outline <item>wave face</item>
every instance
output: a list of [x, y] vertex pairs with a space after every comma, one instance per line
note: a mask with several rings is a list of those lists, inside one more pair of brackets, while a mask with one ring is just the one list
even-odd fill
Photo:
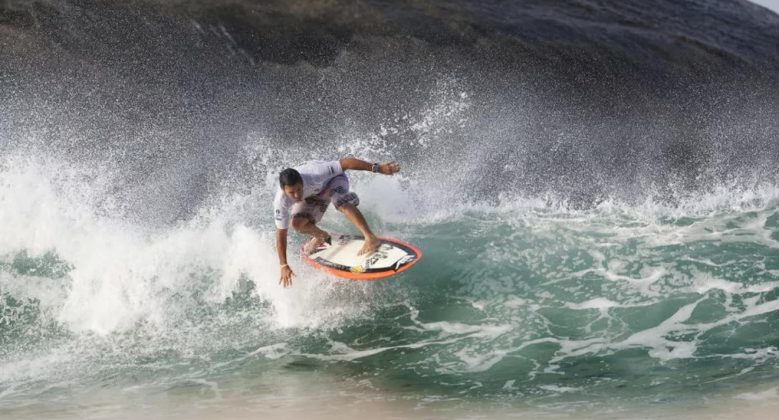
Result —
[[[163, 412], [186, 417], [199, 411], [229, 407], [297, 407], [301, 394], [322, 395], [311, 409], [334, 414], [349, 404], [404, 406], [477, 415], [474, 403], [548, 415], [583, 411], [619, 413], [698, 405], [713, 397], [751, 399], [773, 396], [753, 389], [776, 384], [779, 269], [778, 121], [779, 17], [744, 1], [636, 2], [449, 2], [181, 2], [18, 1], [0, 7], [0, 414], [34, 418], [52, 412], [106, 416]], [[420, 245], [426, 256], [415, 268], [382, 283], [337, 281], [293, 261], [297, 276], [292, 290], [279, 287], [270, 206], [279, 169], [310, 159], [335, 159], [348, 153], [370, 160], [398, 159], [404, 168], [395, 178], [356, 172], [351, 180], [373, 229]], [[322, 225], [333, 232], [352, 229], [342, 216], [330, 210]], [[303, 240], [293, 234], [292, 250]]]

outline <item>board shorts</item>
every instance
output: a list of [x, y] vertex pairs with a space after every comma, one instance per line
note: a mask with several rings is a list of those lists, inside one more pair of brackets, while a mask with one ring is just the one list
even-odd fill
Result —
[[319, 194], [308, 197], [292, 206], [290, 212], [292, 219], [299, 218], [304, 218], [315, 224], [321, 220], [331, 202], [336, 209], [345, 204], [349, 203], [355, 206], [359, 205], [359, 198], [355, 193], [349, 191], [349, 179], [343, 174], [335, 177], [330, 180]]

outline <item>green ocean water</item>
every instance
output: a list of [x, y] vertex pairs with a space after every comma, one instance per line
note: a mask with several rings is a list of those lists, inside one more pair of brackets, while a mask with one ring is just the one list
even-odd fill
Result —
[[[702, 405], [708, 400], [750, 394], [755, 388], [776, 386], [779, 337], [779, 212], [775, 191], [768, 189], [739, 196], [719, 193], [671, 205], [628, 205], [605, 203], [587, 210], [509, 201], [498, 206], [468, 206], [429, 216], [424, 221], [383, 219], [380, 211], [365, 208], [371, 222], [386, 233], [420, 245], [425, 258], [412, 269], [384, 282], [352, 282], [329, 278], [295, 262], [296, 278], [292, 289], [279, 288], [270, 234], [261, 230], [213, 221], [140, 234], [127, 226], [98, 223], [48, 247], [13, 249], [8, 239], [0, 264], [0, 412], [5, 417], [76, 416], [113, 417], [135, 413], [176, 414], [241, 407], [247, 415], [297, 408], [302, 400], [325, 413], [356, 405], [402, 404], [436, 417], [478, 415], [477, 406], [549, 416], [577, 412], [622, 414]], [[331, 229], [346, 230], [349, 226], [334, 213], [323, 221]], [[45, 242], [46, 232], [27, 230], [15, 236], [36, 235]]]
[[[779, 141], [777, 16], [747, 1], [565, 1], [555, 2], [449, 1], [165, 1], [16, 0], [0, 2], [0, 419], [79, 418], [264, 418], [677, 418], [687, 414], [705, 419], [736, 406], [730, 417], [747, 417], [742, 409], [772, 403], [779, 410]], [[350, 183], [374, 232], [416, 244], [425, 254], [419, 264], [391, 279], [373, 282], [338, 281], [307, 266], [294, 255], [304, 239], [293, 233], [289, 247], [294, 286], [281, 288], [271, 209], [280, 170], [311, 160], [334, 160], [350, 154], [370, 162], [399, 161], [403, 169], [394, 178], [350, 170]], [[333, 232], [355, 232], [345, 218], [331, 208], [321, 226]]]

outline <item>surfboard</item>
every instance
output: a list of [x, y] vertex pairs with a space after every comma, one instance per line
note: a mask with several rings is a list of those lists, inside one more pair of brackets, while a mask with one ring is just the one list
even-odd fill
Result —
[[364, 237], [360, 235], [344, 234], [331, 234], [331, 244], [323, 244], [310, 255], [306, 255], [301, 247], [301, 253], [305, 261], [315, 268], [326, 272], [337, 277], [354, 280], [377, 280], [393, 276], [408, 269], [421, 259], [422, 253], [418, 248], [408, 243], [391, 238], [379, 237], [381, 244], [375, 252], [365, 255], [357, 256], [358, 252], [364, 244]]

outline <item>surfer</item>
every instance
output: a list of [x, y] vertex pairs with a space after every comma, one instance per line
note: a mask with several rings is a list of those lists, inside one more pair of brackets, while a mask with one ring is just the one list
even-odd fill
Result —
[[288, 229], [290, 224], [298, 233], [313, 236], [304, 246], [304, 252], [309, 254], [315, 251], [321, 244], [330, 240], [330, 234], [316, 226], [331, 203], [353, 223], [366, 239], [358, 255], [362, 255], [375, 251], [381, 243], [372, 232], [362, 214], [358, 209], [359, 199], [355, 193], [349, 191], [349, 180], [344, 171], [351, 170], [360, 170], [389, 175], [399, 172], [400, 166], [397, 162], [371, 163], [349, 157], [335, 161], [309, 161], [298, 167], [285, 169], [279, 173], [280, 187], [274, 199], [274, 215], [276, 227], [276, 246], [281, 268], [280, 284], [286, 287], [290, 285], [294, 274], [288, 264], [286, 254]]

